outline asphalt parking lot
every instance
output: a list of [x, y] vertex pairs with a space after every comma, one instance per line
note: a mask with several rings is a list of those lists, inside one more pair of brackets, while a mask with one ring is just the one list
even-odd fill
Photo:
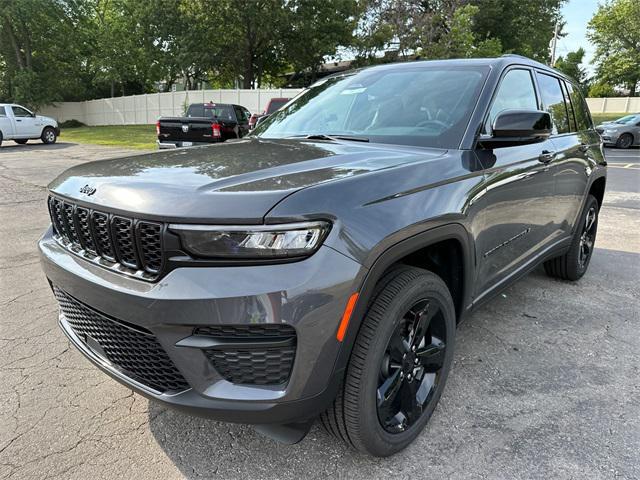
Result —
[[610, 168], [605, 204], [601, 214], [596, 250], [588, 274], [576, 284], [549, 279], [538, 269], [479, 310], [458, 330], [455, 364], [444, 395], [427, 429], [411, 447], [390, 459], [375, 459], [354, 453], [315, 427], [305, 440], [294, 446], [281, 445], [254, 432], [251, 427], [218, 423], [168, 410], [135, 394], [98, 371], [71, 346], [57, 327], [57, 307], [38, 264], [35, 242], [48, 224], [45, 185], [64, 169], [84, 161], [124, 155], [126, 150], [72, 144], [12, 146], [10, 141], [0, 148], [0, 387], [0, 479], [54, 479], [121, 478], [152, 479], [203, 478], [330, 478], [593, 479], [640, 479], [640, 150], [606, 150]]

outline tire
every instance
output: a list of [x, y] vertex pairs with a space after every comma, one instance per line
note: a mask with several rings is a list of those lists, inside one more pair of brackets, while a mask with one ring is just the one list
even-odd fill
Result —
[[631, 147], [633, 143], [633, 136], [629, 133], [628, 133], [621, 134], [616, 143], [616, 147], [622, 149], [627, 149]]
[[598, 201], [593, 195], [589, 195], [575, 231], [570, 248], [564, 255], [549, 260], [544, 263], [544, 267], [547, 275], [556, 278], [573, 281], [579, 280], [587, 271], [593, 252], [597, 231], [599, 207]]
[[57, 136], [55, 130], [51, 127], [45, 127], [43, 130], [41, 137], [42, 142], [46, 144], [52, 144], [56, 143], [57, 139]]
[[[332, 406], [320, 416], [320, 421], [327, 432], [358, 450], [376, 456], [389, 456], [405, 448], [419, 435], [429, 420], [441, 395], [452, 363], [456, 325], [455, 308], [449, 291], [444, 282], [432, 272], [412, 267], [404, 266], [393, 270], [379, 282], [354, 344], [344, 382]], [[416, 326], [415, 330], [405, 328], [409, 325]], [[399, 358], [402, 366], [395, 361]]]
[[14, 142], [18, 144], [23, 145], [27, 143], [28, 141], [28, 139], [15, 139]]
[[0, 146], [2, 145], [3, 137], [1, 130], [0, 133]]

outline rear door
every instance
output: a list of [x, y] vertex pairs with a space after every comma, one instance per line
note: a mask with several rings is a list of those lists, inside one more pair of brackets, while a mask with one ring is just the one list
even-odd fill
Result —
[[36, 138], [41, 136], [42, 126], [40, 123], [31, 112], [20, 106], [14, 105], [8, 108], [11, 108], [14, 116], [15, 124], [15, 138]]
[[[476, 201], [479, 212], [474, 222], [477, 261], [476, 298], [480, 299], [498, 287], [553, 242], [558, 233], [553, 221], [554, 179], [551, 172], [554, 146], [551, 140], [538, 143], [489, 149], [477, 149], [476, 153], [485, 171], [485, 191]], [[526, 67], [517, 66], [509, 69], [504, 73], [495, 93], [485, 123], [484, 132], [490, 135], [492, 122], [501, 111], [514, 109], [539, 110], [541, 105], [536, 89], [532, 70]]]
[[249, 118], [245, 113], [242, 107], [235, 105], [233, 106], [238, 125], [238, 136], [241, 137], [245, 136], [249, 131], [249, 126], [248, 122]]
[[[581, 94], [563, 79], [539, 70], [536, 75], [544, 109], [550, 113], [553, 123], [553, 133], [551, 137], [554, 146], [555, 158], [552, 167], [554, 179], [555, 196], [552, 209], [554, 226], [566, 236], [570, 235], [581, 208], [582, 201], [587, 188], [588, 174], [596, 165], [596, 155], [600, 155], [599, 150], [599, 138], [583, 109]], [[579, 108], [581, 113], [575, 115]]]

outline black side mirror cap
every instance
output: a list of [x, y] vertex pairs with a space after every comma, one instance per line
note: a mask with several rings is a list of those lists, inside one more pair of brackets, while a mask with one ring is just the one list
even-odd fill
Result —
[[552, 134], [552, 122], [550, 114], [547, 112], [535, 110], [505, 110], [496, 117], [492, 126], [492, 135], [480, 137], [479, 144], [485, 148], [493, 148], [522, 145], [540, 142], [545, 140]]

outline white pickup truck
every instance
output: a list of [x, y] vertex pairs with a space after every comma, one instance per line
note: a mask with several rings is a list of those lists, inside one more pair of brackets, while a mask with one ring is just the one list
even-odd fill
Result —
[[19, 105], [13, 104], [4, 104], [0, 103], [0, 146], [3, 140], [12, 140], [19, 144], [24, 144], [31, 139], [39, 139], [46, 144], [51, 144], [55, 143], [59, 134], [59, 128], [56, 120], [44, 116], [36, 115], [27, 109]]

